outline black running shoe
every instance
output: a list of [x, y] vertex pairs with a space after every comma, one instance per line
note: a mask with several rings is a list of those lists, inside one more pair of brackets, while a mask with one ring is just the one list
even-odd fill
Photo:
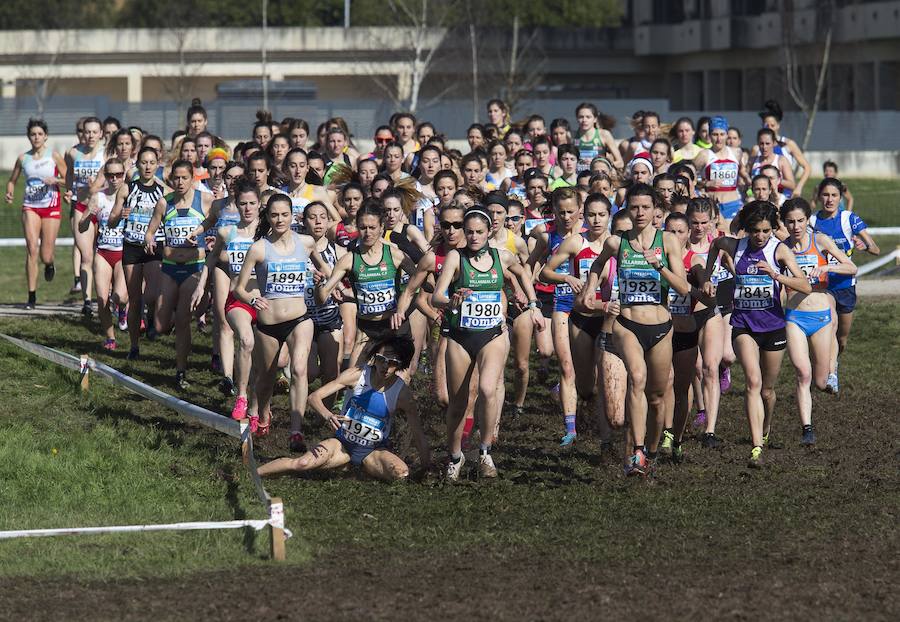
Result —
[[54, 263], [49, 264], [45, 265], [44, 274], [45, 281], [49, 282], [53, 281], [56, 272]]
[[814, 428], [811, 424], [807, 426], [803, 426], [802, 438], [800, 443], [802, 447], [803, 446], [810, 447], [815, 445], [816, 441], [816, 437]]
[[219, 384], [219, 388], [222, 394], [226, 396], [236, 396], [236, 391], [234, 383], [231, 378], [226, 377], [221, 380]]
[[127, 356], [127, 360], [131, 361], [140, 360], [140, 353], [139, 348], [131, 348]]
[[701, 439], [701, 446], [705, 448], [712, 449], [718, 449], [721, 445], [721, 440], [713, 433], [704, 433]]
[[190, 387], [190, 383], [186, 379], [186, 371], [176, 371], [176, 383], [180, 389], [185, 390]]

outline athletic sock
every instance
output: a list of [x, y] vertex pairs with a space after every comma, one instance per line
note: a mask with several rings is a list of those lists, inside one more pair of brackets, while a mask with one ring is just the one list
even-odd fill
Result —
[[462, 452], [458, 452], [460, 453], [455, 453], [451, 454], [451, 461], [454, 463], [459, 463], [462, 459], [463, 455]]
[[564, 418], [566, 430], [566, 434], [576, 435], [576, 414], [565, 414]]
[[479, 453], [482, 456], [489, 455], [491, 446], [486, 444], [481, 443]]
[[463, 434], [464, 437], [468, 437], [471, 433], [474, 426], [474, 418], [467, 418], [464, 425]]
[[28, 294], [28, 303], [32, 305], [36, 304], [36, 291], [29, 291]]

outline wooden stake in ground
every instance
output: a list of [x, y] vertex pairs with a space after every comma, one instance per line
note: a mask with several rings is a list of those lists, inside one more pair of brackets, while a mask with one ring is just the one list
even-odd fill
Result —
[[284, 508], [281, 498], [271, 498], [269, 512], [270, 520], [272, 521], [270, 529], [271, 533], [270, 541], [271, 545], [271, 558], [277, 561], [284, 561], [286, 557], [285, 545], [284, 522]]
[[82, 392], [86, 393], [89, 389], [89, 374], [90, 366], [89, 364], [90, 360], [88, 354], [82, 354], [80, 358], [81, 370], [80, 369], [81, 378], [80, 384]]

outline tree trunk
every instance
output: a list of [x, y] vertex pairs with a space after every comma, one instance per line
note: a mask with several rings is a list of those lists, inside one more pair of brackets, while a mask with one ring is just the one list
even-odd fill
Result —
[[478, 72], [478, 61], [476, 41], [476, 32], [475, 25], [470, 22], [469, 26], [472, 60], [472, 75], [473, 97], [473, 123], [477, 123], [479, 114]]
[[833, 17], [826, 34], [825, 45], [813, 103], [808, 117], [806, 130], [801, 147], [801, 150], [805, 152], [810, 141], [817, 112], [827, 76], [827, 71], [830, 59], [830, 50], [832, 41], [833, 27]]

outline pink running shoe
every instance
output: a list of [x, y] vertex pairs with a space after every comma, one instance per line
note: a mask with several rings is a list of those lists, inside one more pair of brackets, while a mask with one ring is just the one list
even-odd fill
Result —
[[[232, 419], [239, 420], [246, 418], [247, 414], [248, 402], [247, 398], [243, 396], [239, 396], [236, 400], [231, 415]], [[252, 420], [251, 425], [252, 427]]]
[[731, 386], [731, 380], [730, 367], [721, 367], [720, 370], [720, 388], [722, 393], [726, 393], [730, 390]]

